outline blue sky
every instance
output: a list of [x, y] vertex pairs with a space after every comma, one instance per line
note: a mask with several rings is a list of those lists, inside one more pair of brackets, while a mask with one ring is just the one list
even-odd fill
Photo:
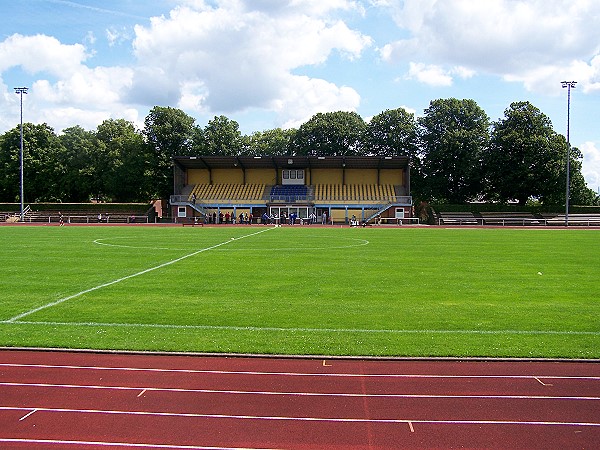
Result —
[[125, 118], [142, 127], [145, 116], [154, 105], [180, 107], [202, 126], [215, 116], [223, 114], [239, 123], [243, 134], [278, 127], [297, 127], [317, 112], [345, 110], [358, 112], [365, 120], [385, 110], [403, 107], [419, 116], [433, 99], [454, 97], [474, 99], [494, 121], [500, 119], [512, 101], [529, 101], [550, 117], [557, 132], [566, 134], [567, 96], [559, 81], [578, 80], [571, 99], [571, 142], [584, 152], [584, 175], [591, 189], [600, 190], [600, 2], [591, 0], [115, 0], [0, 0], [0, 133], [19, 124], [19, 99], [12, 88], [23, 85], [31, 88], [24, 100], [24, 121], [50, 124], [57, 132], [76, 124], [92, 130], [107, 118]]

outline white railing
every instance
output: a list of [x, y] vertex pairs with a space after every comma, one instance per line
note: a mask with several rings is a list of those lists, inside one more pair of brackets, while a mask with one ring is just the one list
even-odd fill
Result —
[[[107, 224], [128, 223], [149, 223], [149, 218], [145, 215], [118, 215], [116, 214], [111, 217], [111, 215], [103, 215], [101, 219], [96, 215], [63, 215], [62, 218], [64, 224], [75, 223], [82, 223], [86, 224], [101, 223]], [[59, 223], [61, 215], [45, 214], [30, 214], [23, 223]]]

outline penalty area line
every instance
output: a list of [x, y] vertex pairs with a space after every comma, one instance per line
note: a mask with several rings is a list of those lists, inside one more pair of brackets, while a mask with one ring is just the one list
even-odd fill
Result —
[[96, 291], [119, 283], [148, 273], [171, 265], [204, 252], [215, 249], [235, 241], [254, 236], [273, 229], [275, 227], [270, 227], [250, 234], [228, 240], [212, 246], [201, 249], [158, 265], [112, 281], [98, 285], [71, 295], [32, 309], [1, 322], [0, 323], [13, 323], [23, 318], [40, 311], [60, 304], [72, 299], [79, 297], [88, 293]]

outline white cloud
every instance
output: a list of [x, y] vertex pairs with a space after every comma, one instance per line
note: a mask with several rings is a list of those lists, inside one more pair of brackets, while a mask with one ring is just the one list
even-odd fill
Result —
[[586, 142], [579, 147], [583, 155], [582, 169], [582, 173], [589, 187], [596, 192], [598, 192], [600, 188], [600, 149], [598, 147], [596, 142]]
[[202, 81], [193, 81], [185, 83], [181, 86], [181, 96], [178, 105], [179, 108], [185, 111], [201, 112], [205, 112], [203, 106], [206, 102], [207, 91], [205, 85]]
[[[130, 40], [135, 60], [128, 66], [94, 66], [96, 54], [86, 47], [96, 45], [96, 35], [91, 31], [82, 37], [82, 43], [66, 44], [54, 36], [39, 35], [27, 36], [15, 34], [0, 42], [0, 106], [14, 107], [16, 102], [6, 86], [2, 86], [2, 76], [12, 68], [30, 75], [31, 96], [28, 112], [32, 121], [48, 121], [59, 130], [74, 123], [95, 128], [101, 120], [110, 117], [122, 117], [125, 112], [136, 121], [135, 108], [145, 109], [155, 105], [175, 105], [192, 113], [211, 114], [234, 113], [257, 109], [277, 114], [279, 123], [297, 124], [319, 111], [357, 110], [361, 98], [355, 89], [302, 73], [307, 68], [324, 65], [334, 53], [350, 62], [359, 59], [366, 48], [372, 44], [371, 38], [348, 26], [337, 13], [363, 16], [365, 11], [360, 0], [180, 0], [167, 16], [151, 17], [150, 24], [121, 27], [107, 24], [94, 30], [104, 34], [109, 48]], [[93, 7], [90, 11], [107, 12]]]
[[105, 32], [108, 43], [110, 47], [123, 43], [130, 40], [131, 38], [130, 34], [127, 28], [123, 27], [119, 29], [113, 26], [106, 29]]
[[[331, 83], [321, 80], [314, 80], [310, 83], [292, 73], [306, 66], [323, 64], [334, 51], [350, 60], [359, 58], [363, 50], [371, 44], [371, 39], [348, 27], [343, 21], [331, 18], [325, 14], [336, 9], [356, 9], [354, 2], [338, 0], [331, 2], [289, 0], [285, 2], [264, 0], [260, 1], [221, 0], [213, 7], [202, 1], [190, 2], [171, 11], [170, 16], [153, 18], [149, 27], [136, 26], [135, 31], [134, 50], [141, 67], [139, 71], [153, 73], [159, 68], [169, 74], [170, 86], [178, 91], [181, 104], [194, 103], [196, 111], [200, 109], [229, 113], [256, 107], [267, 108], [279, 104], [288, 104], [289, 91], [301, 92], [309, 86], [309, 96], [315, 90], [324, 89], [323, 93], [316, 92], [315, 107], [321, 99], [323, 109], [330, 107], [332, 98], [340, 98], [339, 108], [347, 107], [346, 88], [334, 87], [340, 95], [331, 97]], [[190, 97], [189, 86], [201, 86], [201, 94]], [[134, 95], [138, 88], [138, 77], [134, 81]], [[145, 98], [137, 96], [139, 103]]]
[[62, 43], [56, 38], [44, 35], [24, 36], [15, 34], [0, 43], [0, 73], [14, 67], [20, 66], [27, 72], [31, 74], [46, 72], [57, 77], [61, 77], [75, 73], [89, 56], [84, 46], [80, 44], [67, 45]]
[[414, 79], [424, 84], [439, 87], [447, 87], [453, 85], [453, 76], [455, 75], [464, 79], [472, 77], [474, 75], [474, 71], [460, 66], [449, 69], [446, 69], [441, 66], [433, 65], [428, 65], [421, 63], [410, 62], [408, 73], [406, 77], [408, 79]]
[[600, 14], [600, 2], [564, 0], [490, 0], [477, 2], [468, 0], [405, 0], [388, 2], [387, 6], [399, 27], [409, 32], [408, 38], [387, 43], [379, 52], [384, 61], [417, 61], [423, 64], [450, 67], [460, 66], [475, 71], [498, 75], [507, 80], [522, 82], [528, 89], [546, 92], [556, 92], [556, 79], [579, 79], [585, 90], [600, 89], [600, 27], [598, 21]]
[[37, 101], [58, 104], [68, 104], [77, 105], [91, 109], [103, 108], [119, 102], [123, 91], [131, 84], [132, 72], [129, 68], [110, 67], [112, 68], [98, 67], [92, 69], [81, 65], [73, 74], [54, 83], [44, 79], [38, 80], [33, 84], [32, 89], [36, 96]]
[[304, 76], [295, 76], [289, 75], [279, 97], [268, 106], [278, 113], [285, 129], [298, 127], [309, 119], [315, 114], [319, 112], [348, 111], [354, 111], [358, 108], [360, 101], [360, 95], [353, 89], [346, 86], [339, 87], [334, 84], [324, 80], [311, 78]]
[[88, 43], [88, 44], [93, 46], [96, 42], [96, 38], [94, 33], [92, 31], [88, 31], [84, 39], [84, 42]]
[[452, 86], [452, 78], [442, 67], [434, 65], [428, 65], [421, 63], [410, 62], [407, 78], [411, 79], [415, 79], [420, 82], [432, 86]]
[[[133, 76], [133, 69], [121, 67], [89, 67], [85, 64], [90, 55], [82, 44], [63, 45], [57, 38], [43, 35], [25, 36], [15, 34], [0, 43], [0, 74], [12, 68], [19, 68], [32, 76], [26, 110], [27, 120], [37, 123], [47, 122], [58, 131], [65, 127], [79, 124], [84, 127], [94, 128], [103, 120], [110, 117], [122, 117], [125, 113], [132, 118], [132, 109], [123, 105], [120, 100], [131, 84]], [[16, 103], [15, 99], [8, 95], [8, 87], [2, 84], [3, 99], [0, 98], [0, 105], [12, 111]], [[3, 130], [12, 127], [11, 123], [1, 123]], [[89, 33], [84, 39], [88, 41], [93, 41]]]

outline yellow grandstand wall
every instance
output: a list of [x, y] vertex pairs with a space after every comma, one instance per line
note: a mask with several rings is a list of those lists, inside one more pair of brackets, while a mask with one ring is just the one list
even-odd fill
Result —
[[401, 169], [380, 169], [380, 175], [379, 184], [382, 185], [388, 184], [395, 185], [404, 185], [404, 171]]
[[345, 184], [349, 185], [354, 184], [377, 184], [377, 169], [347, 169], [345, 175]]
[[212, 184], [244, 184], [244, 175], [242, 169], [212, 169]]
[[210, 184], [210, 174], [208, 169], [187, 169], [187, 184], [191, 185], [202, 184]]
[[258, 184], [273, 185], [277, 184], [276, 173], [275, 169], [270, 169], [252, 169], [246, 170], [246, 184]]
[[345, 209], [332, 209], [331, 212], [329, 220], [331, 220], [335, 223], [344, 223], [346, 220], [346, 213]]
[[310, 179], [312, 185], [323, 184], [342, 184], [343, 180], [343, 172], [340, 168], [339, 170], [333, 169], [311, 169], [311, 175]]
[[348, 212], [348, 220], [350, 220], [354, 214], [357, 220], [362, 220], [362, 210], [360, 209], [349, 209]]

